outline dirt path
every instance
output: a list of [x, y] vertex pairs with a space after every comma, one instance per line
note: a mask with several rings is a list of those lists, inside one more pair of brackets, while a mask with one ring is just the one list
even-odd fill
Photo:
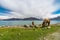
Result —
[[60, 40], [60, 28], [58, 31], [48, 35], [45, 37], [44, 36], [44, 40]]

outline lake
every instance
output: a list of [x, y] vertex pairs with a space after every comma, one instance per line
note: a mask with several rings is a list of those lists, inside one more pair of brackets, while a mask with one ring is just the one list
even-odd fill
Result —
[[[0, 21], [0, 26], [4, 26], [2, 25], [7, 26], [11, 26], [22, 25], [26, 25], [24, 24], [28, 25], [31, 25], [31, 22], [33, 21], [27, 20], [24, 21], [22, 20], [18, 21]], [[60, 23], [60, 21], [56, 20], [51, 20], [51, 24], [55, 24]], [[44, 21], [40, 21], [36, 20], [35, 21], [34, 20], [35, 24], [40, 24]]]

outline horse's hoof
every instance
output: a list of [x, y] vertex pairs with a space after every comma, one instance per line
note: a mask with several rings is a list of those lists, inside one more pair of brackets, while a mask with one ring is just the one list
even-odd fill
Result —
[[52, 27], [48, 26], [48, 29]]

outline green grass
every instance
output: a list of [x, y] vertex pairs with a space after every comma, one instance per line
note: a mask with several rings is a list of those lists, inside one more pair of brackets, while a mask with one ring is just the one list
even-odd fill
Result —
[[37, 28], [29, 29], [17, 28], [0, 28], [0, 40], [39, 40], [40, 38], [44, 39], [42, 38], [48, 34], [50, 34], [58, 30], [59, 28], [60, 30], [60, 26], [56, 25], [54, 26], [50, 26], [53, 28], [49, 29], [43, 28], [35, 29]]

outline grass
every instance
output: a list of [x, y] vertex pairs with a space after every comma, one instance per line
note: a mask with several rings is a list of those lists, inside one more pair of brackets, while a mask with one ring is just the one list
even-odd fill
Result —
[[51, 29], [41, 28], [35, 29], [37, 28], [29, 29], [17, 28], [0, 28], [0, 40], [40, 40], [41, 37], [42, 39], [43, 40], [44, 37], [48, 34], [50, 34], [58, 30], [59, 28], [60, 30], [60, 26], [58, 25], [54, 25], [50, 27], [53, 27]]

